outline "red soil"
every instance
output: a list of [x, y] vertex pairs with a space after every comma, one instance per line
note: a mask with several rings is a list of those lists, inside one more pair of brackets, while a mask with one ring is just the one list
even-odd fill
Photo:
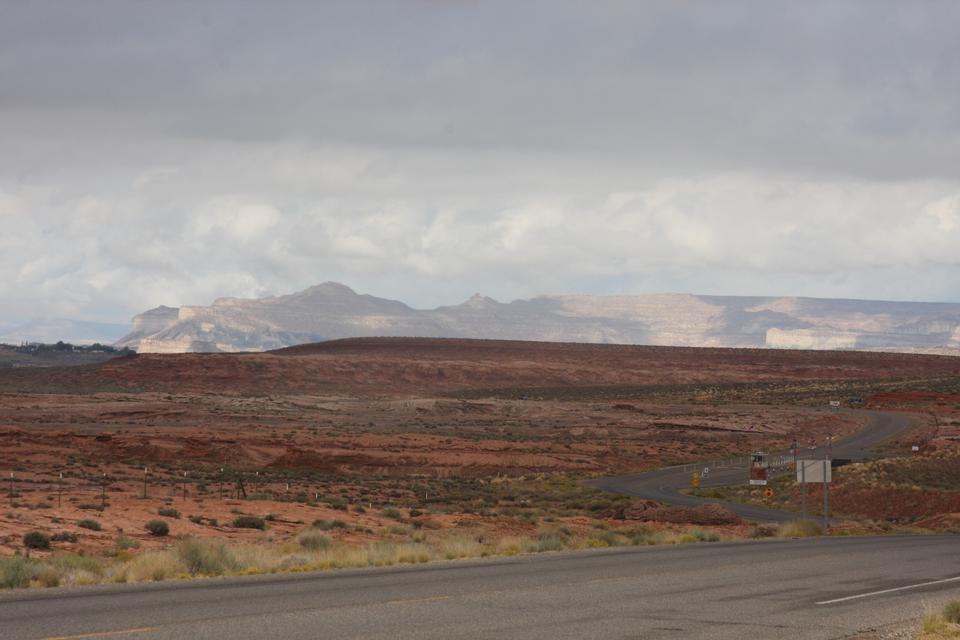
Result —
[[[909, 354], [741, 349], [715, 349], [444, 339], [377, 338], [340, 340], [258, 354], [226, 354], [138, 355], [88, 367], [32, 372], [32, 379], [19, 372], [21, 390], [24, 378], [39, 388], [69, 387], [255, 393], [347, 393], [355, 395], [414, 394], [425, 395], [480, 388], [496, 389], [575, 386], [712, 384], [801, 380], [844, 380], [946, 376], [960, 376], [960, 358]], [[0, 389], [17, 384], [9, 372], [0, 374]]]
[[[229, 521], [235, 508], [279, 516], [272, 532], [289, 534], [315, 518], [337, 516], [320, 508], [273, 499], [233, 504], [218, 499], [216, 484], [220, 467], [256, 473], [279, 494], [338, 495], [349, 486], [355, 503], [365, 497], [389, 501], [420, 481], [540, 473], [619, 474], [675, 462], [740, 454], [751, 449], [784, 447], [796, 434], [805, 439], [849, 433], [862, 425], [861, 417], [819, 409], [728, 402], [721, 385], [731, 383], [948, 377], [960, 375], [960, 358], [902, 354], [681, 348], [463, 340], [357, 339], [302, 346], [266, 354], [142, 355], [84, 367], [0, 372], [0, 468], [17, 471], [17, 506], [0, 512], [0, 551], [11, 553], [23, 531], [35, 526], [49, 531], [71, 528], [89, 512], [78, 505], [99, 502], [99, 480], [106, 472], [108, 511], [91, 515], [104, 521], [104, 533], [81, 532], [90, 542], [108, 544], [120, 528], [152, 545], [142, 526], [168, 500], [183, 511]], [[941, 407], [942, 396], [876, 395], [868, 399], [872, 406], [896, 405], [914, 412], [918, 404]], [[185, 519], [173, 521], [174, 533], [251, 538], [261, 534], [192, 523]], [[704, 385], [653, 401], [641, 392], [646, 385]], [[143, 465], [151, 468], [151, 501], [138, 500]], [[350, 513], [351, 525], [383, 530], [378, 518]], [[61, 471], [67, 486], [62, 508], [50, 509]], [[614, 400], [580, 392], [604, 386], [622, 387]], [[557, 390], [546, 399], [520, 400], [532, 388]], [[454, 393], [495, 388], [499, 393], [473, 392], [469, 401], [449, 397]], [[184, 502], [178, 480], [186, 470], [191, 476]], [[388, 480], [374, 487], [369, 478], [397, 478], [394, 488]], [[202, 478], [210, 485], [203, 494], [195, 483]]]

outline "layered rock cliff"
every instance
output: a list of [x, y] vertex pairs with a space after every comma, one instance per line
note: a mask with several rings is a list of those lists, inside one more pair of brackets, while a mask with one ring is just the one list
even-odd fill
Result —
[[868, 301], [799, 298], [706, 296], [673, 294], [597, 296], [579, 295], [545, 296], [505, 303], [477, 295], [462, 304], [429, 310], [416, 310], [401, 302], [358, 294], [344, 285], [329, 282], [289, 295], [259, 299], [218, 298], [211, 306], [160, 307], [134, 317], [133, 330], [116, 344], [147, 352], [259, 351], [338, 338], [379, 336], [495, 338], [525, 340], [722, 347], [767, 347], [817, 349], [883, 349], [941, 351], [960, 349], [960, 304]]

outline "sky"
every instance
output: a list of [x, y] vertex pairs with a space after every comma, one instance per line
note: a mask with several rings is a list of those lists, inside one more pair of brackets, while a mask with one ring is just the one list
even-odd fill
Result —
[[542, 294], [684, 292], [733, 295], [790, 295], [960, 302], [960, 2], [942, 1], [509, 2], [454, 0], [373, 2], [53, 1], [0, 0], [0, 326], [43, 316], [119, 323], [155, 305], [208, 304], [216, 297], [278, 295], [330, 280], [422, 308], [461, 302], [477, 291], [504, 301]]

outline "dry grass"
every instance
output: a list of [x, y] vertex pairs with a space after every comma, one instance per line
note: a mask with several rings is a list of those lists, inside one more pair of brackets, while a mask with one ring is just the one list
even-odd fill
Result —
[[812, 520], [801, 520], [784, 524], [780, 526], [777, 533], [778, 537], [789, 538], [799, 538], [820, 536], [824, 534], [824, 530], [820, 524]]
[[694, 527], [683, 531], [652, 531], [642, 527], [616, 530], [599, 522], [593, 529], [577, 533], [564, 526], [550, 525], [534, 536], [512, 536], [489, 540], [480, 532], [447, 534], [408, 529], [405, 540], [353, 543], [335, 539], [311, 526], [286, 541], [231, 545], [216, 539], [181, 538], [165, 549], [135, 553], [128, 549], [120, 550], [108, 557], [57, 554], [44, 561], [19, 557], [0, 559], [0, 588], [47, 587], [115, 582], [143, 582], [204, 577], [374, 567], [474, 558], [634, 545], [682, 544], [719, 541], [722, 536], [711, 530]]
[[168, 580], [183, 575], [189, 575], [186, 568], [172, 550], [146, 552], [135, 556], [130, 560], [110, 567], [107, 574], [111, 582], [140, 582]]
[[917, 640], [955, 640], [960, 639], [960, 601], [950, 601], [938, 612], [932, 612], [925, 616]]

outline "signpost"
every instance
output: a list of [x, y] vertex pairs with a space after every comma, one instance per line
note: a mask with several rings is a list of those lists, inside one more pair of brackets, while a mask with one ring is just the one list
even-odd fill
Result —
[[752, 455], [750, 470], [749, 484], [752, 486], [766, 486], [768, 478], [768, 462], [765, 454], [758, 451]]
[[691, 483], [694, 488], [698, 488], [701, 483], [701, 477], [698, 472], [694, 471], [691, 479]]
[[832, 471], [829, 460], [825, 459], [809, 459], [798, 461], [799, 468], [797, 478], [798, 482], [817, 483], [829, 483], [832, 479]]
[[806, 483], [820, 483], [824, 485], [824, 499], [823, 516], [825, 529], [829, 524], [829, 484], [832, 480], [832, 470], [831, 461], [827, 458], [822, 459], [816, 459], [798, 460], [797, 481], [801, 483], [802, 509], [802, 517], [806, 520]]

